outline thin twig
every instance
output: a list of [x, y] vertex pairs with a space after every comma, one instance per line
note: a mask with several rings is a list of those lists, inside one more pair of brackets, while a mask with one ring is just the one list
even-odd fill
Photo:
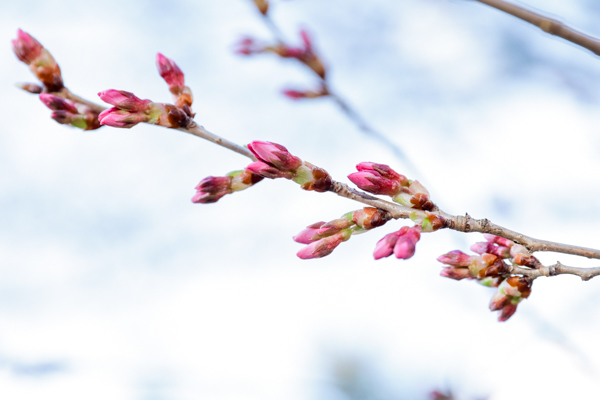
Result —
[[554, 276], [563, 274], [567, 274], [579, 276], [584, 281], [590, 280], [592, 278], [600, 275], [600, 267], [590, 268], [581, 268], [566, 266], [558, 262], [556, 264], [549, 266], [543, 266], [537, 269], [531, 269], [520, 267], [515, 265], [511, 266], [510, 271], [512, 274], [516, 274], [526, 276], [531, 279], [535, 279], [542, 276]]
[[591, 36], [587, 35], [572, 28], [555, 19], [547, 17], [525, 8], [502, 0], [474, 0], [507, 13], [538, 27], [545, 32], [564, 39], [589, 50], [597, 55], [600, 55], [600, 40]]

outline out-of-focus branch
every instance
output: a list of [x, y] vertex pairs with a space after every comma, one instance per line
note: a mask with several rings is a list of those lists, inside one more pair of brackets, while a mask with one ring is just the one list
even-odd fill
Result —
[[572, 28], [555, 19], [547, 17], [525, 8], [512, 3], [507, 2], [503, 0], [474, 0], [507, 13], [538, 27], [545, 32], [564, 39], [584, 48], [585, 48], [597, 55], [600, 55], [600, 40], [591, 36], [587, 35]]
[[[423, 176], [415, 164], [401, 148], [381, 132], [372, 127], [345, 98], [332, 88], [326, 76], [321, 76], [313, 70], [309, 68], [319, 79], [324, 90], [335, 103], [346, 117], [362, 132], [380, 142], [408, 167], [414, 175]], [[268, 12], [261, 13], [262, 19], [265, 24], [278, 44], [285, 46], [286, 41], [281, 30]]]

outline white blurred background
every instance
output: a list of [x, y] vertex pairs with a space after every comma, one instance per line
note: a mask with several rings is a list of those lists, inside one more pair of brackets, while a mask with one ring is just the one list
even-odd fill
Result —
[[[189, 135], [152, 126], [84, 132], [54, 123], [40, 100], [14, 87], [15, 83], [35, 80], [12, 53], [10, 42], [21, 27], [50, 50], [62, 68], [65, 83], [73, 92], [99, 102], [96, 92], [114, 87], [157, 101], [170, 101], [168, 90], [156, 71], [153, 58], [158, 51], [179, 63], [194, 94], [198, 123], [238, 144], [265, 139], [286, 145], [291, 152], [322, 167], [342, 182], [360, 161], [386, 162], [402, 173], [404, 166], [390, 151], [357, 130], [328, 99], [294, 102], [281, 97], [282, 86], [311, 87], [315, 80], [301, 64], [267, 55], [247, 59], [233, 54], [232, 47], [242, 34], [270, 38], [250, 0], [98, 1], [53, 0], [0, 3], [0, 117], [0, 399], [120, 400], [255, 399], [267, 400], [426, 399], [432, 389], [452, 390], [460, 399], [598, 399], [600, 391], [600, 278], [587, 282], [568, 276], [536, 280], [532, 294], [508, 322], [499, 324], [487, 308], [493, 289], [439, 277], [438, 255], [457, 248], [465, 251], [482, 236], [445, 231], [423, 236], [414, 259], [372, 261], [373, 246], [383, 236], [406, 223], [398, 220], [343, 244], [325, 259], [301, 261], [294, 254], [302, 247], [290, 238], [312, 222], [333, 219], [361, 205], [333, 195], [304, 192], [286, 180], [267, 181], [208, 206], [190, 203], [194, 186], [204, 177], [243, 168], [248, 160]], [[434, 201], [448, 212], [483, 217], [534, 237], [598, 248], [600, 215], [600, 60], [591, 53], [541, 33], [521, 21], [472, 1], [424, 0], [273, 0], [272, 14], [292, 42], [301, 26], [310, 30], [328, 67], [333, 86], [368, 120], [410, 155], [424, 176], [416, 177], [430, 189]], [[600, 36], [600, 7], [596, 0], [531, 0], [527, 2], [590, 34]], [[595, 267], [598, 262], [555, 254], [539, 254], [542, 262]]]

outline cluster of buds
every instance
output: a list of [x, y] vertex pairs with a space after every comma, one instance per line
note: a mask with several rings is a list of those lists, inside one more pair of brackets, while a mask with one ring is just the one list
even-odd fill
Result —
[[341, 218], [326, 222], [318, 222], [309, 226], [297, 235], [293, 237], [294, 241], [307, 245], [296, 254], [301, 259], [321, 258], [331, 254], [336, 247], [343, 242], [348, 240], [354, 234], [358, 234], [377, 227], [384, 225], [390, 218], [389, 214], [382, 210], [371, 207], [365, 207], [365, 208], [344, 214]]
[[176, 106], [182, 109], [189, 115], [193, 116], [191, 109], [193, 98], [191, 90], [188, 86], [185, 86], [184, 74], [174, 61], [165, 57], [165, 56], [158, 52], [156, 60], [157, 67], [160, 75], [165, 81], [169, 87], [169, 89], [172, 94]]
[[416, 248], [416, 243], [420, 240], [421, 228], [418, 224], [410, 228], [406, 226], [401, 228], [399, 231], [393, 232], [383, 237], [377, 244], [373, 255], [376, 260], [387, 257], [393, 254], [399, 259], [409, 259], [414, 255]]
[[263, 44], [251, 37], [243, 37], [236, 45], [236, 53], [243, 55], [250, 55], [270, 52], [278, 55], [283, 58], [294, 58], [301, 62], [307, 66], [320, 77], [324, 80], [326, 73], [326, 69], [314, 50], [311, 38], [305, 30], [300, 30], [299, 34], [302, 42], [301, 47], [293, 47], [283, 43], [278, 43], [274, 45], [269, 45]]
[[517, 306], [521, 301], [529, 296], [531, 292], [532, 281], [526, 277], [514, 276], [504, 280], [499, 286], [497, 291], [492, 298], [489, 307], [491, 311], [500, 311], [498, 319], [501, 323], [507, 320], [517, 311]]
[[84, 105], [60, 98], [60, 97], [47, 93], [42, 93], [39, 97], [42, 102], [50, 109], [53, 111], [51, 117], [60, 124], [70, 125], [83, 130], [91, 130], [98, 129], [100, 126], [98, 113]]
[[525, 247], [507, 239], [493, 235], [485, 234], [486, 242], [478, 242], [471, 246], [471, 250], [479, 255], [469, 255], [457, 250], [452, 251], [441, 256], [437, 260], [446, 265], [439, 275], [456, 280], [469, 279], [474, 279], [485, 286], [492, 287], [499, 287], [489, 306], [492, 311], [501, 310], [499, 321], [505, 321], [513, 315], [519, 302], [523, 299], [528, 297], [531, 289], [531, 281], [525, 277], [511, 276], [511, 265], [506, 262], [516, 265], [534, 268], [541, 266], [538, 260], [528, 252]]
[[185, 84], [184, 75], [179, 67], [171, 60], [158, 53], [156, 61], [159, 73], [168, 85], [175, 101], [176, 105], [152, 102], [151, 100], [142, 100], [130, 92], [111, 89], [98, 93], [102, 100], [114, 106], [102, 112], [99, 117], [101, 124], [122, 128], [130, 128], [140, 123], [149, 123], [171, 128], [186, 128], [192, 123], [194, 114], [191, 109], [193, 99], [191, 91]]
[[436, 208], [429, 198], [429, 193], [425, 187], [415, 180], [410, 180], [395, 171], [387, 165], [370, 162], [363, 162], [355, 166], [359, 172], [350, 174], [348, 178], [361, 189], [374, 194], [391, 196], [392, 200], [404, 206], [420, 210], [430, 211]]
[[197, 194], [192, 198], [192, 202], [206, 204], [216, 202], [224, 196], [228, 194], [246, 189], [261, 181], [264, 178], [247, 170], [240, 170], [231, 172], [225, 176], [221, 177], [215, 177], [211, 176], [204, 179], [196, 186]]
[[270, 179], [283, 178], [289, 179], [301, 185], [302, 189], [323, 192], [331, 190], [333, 182], [331, 176], [323, 169], [292, 155], [284, 146], [272, 142], [253, 141], [248, 146], [248, 148], [258, 160], [245, 168], [253, 173]]
[[154, 124], [170, 128], [178, 128], [188, 126], [193, 117], [180, 108], [169, 104], [155, 103], [149, 100], [143, 100], [128, 92], [111, 89], [98, 93], [99, 97], [105, 102], [115, 106], [104, 111], [99, 116], [100, 124], [121, 128], [130, 128], [142, 122], [147, 123]]
[[327, 96], [330, 94], [328, 89], [325, 84], [321, 84], [318, 90], [304, 90], [286, 89], [282, 91], [285, 96], [293, 100], [306, 99], [310, 99]]
[[[60, 68], [52, 56], [37, 40], [27, 33], [19, 29], [17, 34], [17, 38], [12, 41], [13, 50], [19, 60], [27, 64], [33, 73], [42, 83], [48, 92], [59, 92], [64, 86]], [[38, 89], [32, 86], [27, 86], [27, 92], [29, 88], [34, 89], [33, 94]]]

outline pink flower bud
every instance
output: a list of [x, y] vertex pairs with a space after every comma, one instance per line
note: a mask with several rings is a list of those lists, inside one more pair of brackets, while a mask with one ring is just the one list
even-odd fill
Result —
[[353, 221], [346, 218], [340, 218], [328, 222], [322, 225], [317, 232], [319, 236], [323, 237], [330, 236], [339, 232], [344, 229], [346, 229], [356, 224]]
[[302, 259], [308, 259], [325, 257], [333, 252], [333, 251], [340, 243], [349, 239], [352, 233], [351, 228], [340, 232], [334, 235], [326, 237], [317, 241], [311, 243], [299, 251], [297, 252], [297, 256]]
[[160, 53], [157, 53], [156, 62], [158, 70], [160, 75], [165, 81], [173, 94], [178, 94], [182, 92], [185, 86], [184, 79], [184, 74], [174, 61], [165, 57], [165, 56]]
[[264, 46], [263, 44], [259, 44], [254, 38], [248, 36], [244, 36], [238, 41], [235, 46], [236, 47], [235, 52], [241, 55], [250, 55], [262, 53], [267, 51], [268, 47]]
[[37, 94], [42, 93], [43, 89], [41, 86], [31, 83], [20, 83], [16, 85], [16, 86], [23, 90], [33, 94]]
[[391, 168], [387, 165], [383, 164], [379, 164], [371, 162], [363, 162], [356, 165], [356, 169], [361, 172], [373, 171], [381, 175], [385, 179], [391, 179], [399, 182], [403, 186], [409, 186], [409, 180], [405, 176], [398, 173]]
[[394, 248], [394, 255], [399, 259], [409, 259], [414, 255], [416, 247], [416, 243], [420, 240], [420, 235], [421, 229], [418, 225], [407, 230], [405, 234], [399, 236], [398, 240]]
[[259, 160], [271, 165], [280, 170], [294, 172], [303, 164], [301, 159], [290, 154], [288, 150], [284, 146], [270, 142], [254, 141], [248, 144], [248, 148]]
[[467, 278], [471, 278], [470, 273], [468, 268], [454, 267], [444, 267], [440, 273], [440, 276], [445, 277], [459, 281], [460, 280]]
[[517, 306], [521, 301], [529, 296], [531, 292], [531, 286], [532, 282], [526, 277], [513, 276], [503, 281], [499, 286], [497, 291], [493, 296], [490, 303], [490, 310], [494, 311], [501, 310], [498, 319], [501, 323], [507, 320], [516, 312]]
[[514, 243], [514, 242], [508, 239], [494, 235], [490, 234], [484, 234], [485, 239], [489, 242], [492, 243], [498, 244], [498, 245], [510, 248]]
[[245, 168], [255, 174], [259, 175], [263, 177], [271, 179], [282, 178], [291, 179], [293, 174], [288, 171], [282, 171], [262, 161], [256, 161]]
[[528, 250], [523, 246], [518, 244], [514, 244], [510, 249], [510, 257], [512, 257], [515, 264], [523, 266], [527, 266], [532, 268], [536, 268], [539, 266], [539, 262], [536, 257], [530, 254]]
[[60, 68], [52, 56], [38, 41], [28, 34], [19, 29], [16, 39], [12, 41], [13, 49], [19, 60], [29, 65], [29, 68], [44, 85], [49, 92], [55, 92], [59, 91], [64, 87], [62, 78]]
[[137, 97], [131, 92], [110, 89], [98, 93], [98, 96], [105, 102], [114, 105], [116, 108], [133, 112], [138, 112], [148, 110], [149, 105], [153, 103], [149, 100], [143, 100]]
[[204, 179], [194, 188], [197, 190], [201, 190], [207, 192], [213, 192], [225, 190], [226, 191], [231, 179], [230, 177], [218, 177], [210, 176]]
[[366, 171], [362, 172], [358, 172], [348, 175], [348, 178], [361, 189], [369, 192], [375, 194], [394, 196], [399, 193], [401, 186], [398, 181], [383, 178], [380, 174], [374, 171]]
[[374, 257], [376, 260], [384, 257], [387, 257], [393, 253], [399, 259], [410, 259], [415, 253], [416, 244], [420, 239], [421, 228], [418, 225], [411, 228], [405, 226], [398, 231], [387, 235], [377, 243], [374, 253]]
[[101, 125], [106, 125], [114, 127], [123, 128], [130, 128], [142, 122], [147, 122], [148, 118], [143, 112], [133, 113], [113, 107], [102, 112], [98, 117]]
[[456, 267], [468, 267], [476, 256], [470, 256], [464, 253], [459, 250], [454, 250], [438, 257], [437, 260], [442, 263]]
[[12, 40], [13, 50], [19, 60], [29, 65], [38, 58], [40, 57], [43, 47], [37, 40], [27, 33], [18, 28], [17, 39]]
[[75, 115], [66, 111], [60, 110], [59, 111], [55, 111], [51, 114], [51, 118], [55, 120], [57, 122], [61, 124], [70, 124], [73, 119], [74, 116]]
[[408, 229], [408, 227], [402, 227], [399, 231], [390, 233], [382, 238], [377, 244], [373, 254], [375, 260], [390, 256], [394, 251], [394, 247], [397, 241], [400, 234]]
[[506, 304], [502, 309], [498, 317], [498, 321], [500, 322], [504, 322], [508, 320], [515, 313], [517, 309], [517, 305], [513, 304]]
[[39, 95], [40, 100], [49, 108], [56, 111], [63, 110], [74, 114], [78, 114], [78, 110], [72, 102], [66, 100], [54, 95], [46, 93], [43, 93]]
[[302, 231], [297, 235], [293, 237], [293, 240], [299, 243], [305, 244], [309, 244], [313, 242], [321, 239], [318, 234], [319, 228], [326, 223], [322, 221], [310, 225]]
[[301, 91], [289, 89], [287, 89], [282, 91], [283, 95], [293, 100], [296, 100], [309, 97], [307, 96], [308, 92], [306, 91]]

